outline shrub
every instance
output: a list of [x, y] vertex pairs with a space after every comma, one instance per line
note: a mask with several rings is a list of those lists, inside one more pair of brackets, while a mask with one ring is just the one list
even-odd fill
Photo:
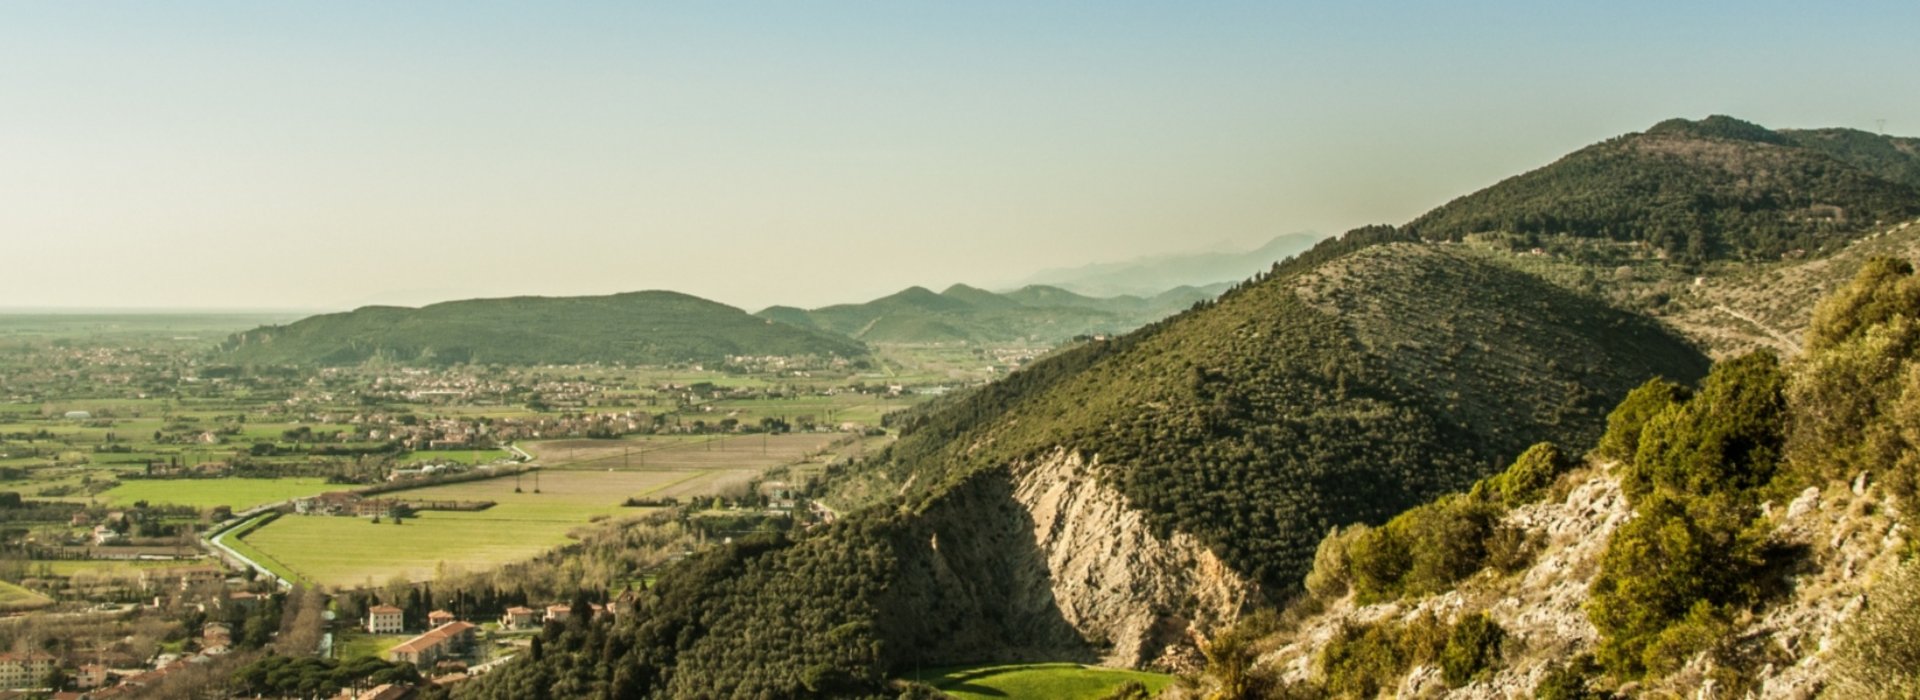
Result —
[[1834, 652], [1828, 697], [1855, 698], [1920, 698], [1920, 562], [1908, 562], [1870, 590], [1865, 608], [1846, 626]]
[[1648, 421], [1670, 407], [1686, 401], [1690, 393], [1684, 386], [1659, 378], [1654, 378], [1630, 392], [1608, 416], [1607, 428], [1594, 452], [1603, 459], [1631, 461], [1638, 450], [1641, 434]]
[[1468, 496], [1456, 494], [1407, 511], [1381, 527], [1355, 535], [1347, 550], [1352, 582], [1362, 601], [1370, 602], [1408, 595], [1423, 595], [1441, 591], [1485, 566], [1487, 542], [1501, 515], [1500, 507]]
[[1444, 648], [1439, 656], [1443, 679], [1450, 688], [1458, 688], [1467, 684], [1483, 672], [1495, 668], [1499, 660], [1499, 648], [1505, 637], [1505, 631], [1482, 612], [1465, 617], [1453, 627]]
[[[1602, 635], [1598, 660], [1610, 671], [1624, 678], [1637, 678], [1647, 673], [1647, 652], [1668, 628], [1690, 618], [1702, 602], [1714, 606], [1745, 605], [1758, 595], [1754, 573], [1762, 566], [1763, 529], [1752, 527], [1754, 508], [1729, 496], [1697, 497], [1657, 492], [1641, 503], [1636, 517], [1621, 525], [1612, 536], [1590, 591], [1588, 615]], [[1662, 649], [1672, 649], [1674, 642], [1662, 642]]]
[[1378, 696], [1382, 690], [1396, 684], [1412, 661], [1403, 653], [1391, 622], [1373, 625], [1345, 627], [1322, 649], [1317, 660], [1318, 671], [1327, 689], [1334, 694], [1345, 697], [1370, 698]]
[[1601, 673], [1593, 655], [1583, 654], [1565, 663], [1551, 666], [1534, 689], [1534, 697], [1538, 700], [1600, 700], [1611, 697], [1611, 694], [1591, 689], [1590, 680]]
[[1633, 461], [1623, 475], [1622, 485], [1629, 497], [1638, 499], [1657, 487], [1695, 494], [1747, 491], [1770, 482], [1783, 449], [1785, 421], [1784, 376], [1773, 353], [1761, 351], [1716, 364], [1694, 398], [1660, 412], [1646, 423]]
[[1345, 528], [1335, 528], [1321, 541], [1316, 550], [1312, 569], [1304, 581], [1305, 588], [1311, 595], [1322, 598], [1337, 598], [1346, 594], [1350, 588], [1351, 578], [1351, 567], [1348, 556], [1348, 551], [1353, 542], [1365, 535], [1371, 529], [1362, 523]]
[[1502, 473], [1484, 480], [1475, 486], [1474, 493], [1478, 497], [1495, 500], [1510, 508], [1539, 500], [1558, 475], [1568, 471], [1574, 464], [1554, 443], [1543, 442], [1533, 446], [1523, 453]]

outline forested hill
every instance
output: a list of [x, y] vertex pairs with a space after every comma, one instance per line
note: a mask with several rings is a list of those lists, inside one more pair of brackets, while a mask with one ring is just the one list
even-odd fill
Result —
[[1299, 580], [1326, 525], [1383, 518], [1434, 493], [1468, 484], [1539, 439], [1585, 444], [1598, 436], [1607, 411], [1631, 388], [1653, 375], [1686, 380], [1703, 374], [1708, 362], [1695, 348], [1652, 322], [1448, 246], [1391, 242], [1318, 262], [1310, 257], [1224, 295], [1218, 302], [1114, 342], [1094, 344], [933, 410], [902, 418], [903, 435], [882, 464], [893, 484], [909, 483], [929, 498], [974, 470], [996, 468], [1064, 448], [1099, 458], [1107, 478], [1157, 525], [1198, 536], [1236, 569], [1276, 587]]
[[808, 310], [778, 305], [761, 311], [757, 315], [782, 322], [828, 330], [863, 341], [880, 343], [1031, 342], [1052, 344], [1081, 335], [1124, 333], [1215, 296], [1225, 287], [1178, 287], [1153, 296], [1090, 297], [1056, 287], [1034, 285], [1001, 294], [957, 283], [940, 293], [916, 286], [866, 303], [837, 305]]
[[1776, 131], [1728, 117], [1717, 116], [1698, 121], [1671, 120], [1576, 151], [1549, 165], [1457, 199], [1414, 220], [1405, 228], [1429, 240], [1458, 240], [1473, 233], [1566, 234], [1645, 243], [1681, 260], [1770, 259], [1800, 251], [1815, 253], [1830, 249], [1877, 224], [1920, 216], [1920, 152], [1913, 139], [1897, 139], [1848, 130]]
[[[1410, 242], [1384, 226], [1332, 241], [1210, 303], [1115, 340], [1082, 344], [973, 393], [911, 416], [896, 447], [847, 478], [886, 479], [899, 494], [804, 534], [748, 538], [698, 556], [661, 577], [632, 619], [555, 639], [538, 661], [512, 663], [463, 687], [466, 696], [748, 697], [879, 696], [885, 679], [901, 668], [1019, 658], [1152, 660], [1244, 597], [1212, 595], [1248, 579], [1282, 592], [1305, 574], [1314, 545], [1331, 524], [1378, 520], [1486, 474], [1535, 440], [1591, 441], [1610, 407], [1633, 386], [1654, 375], [1692, 381], [1707, 365], [1700, 353], [1651, 322], [1447, 246]], [[1071, 577], [1063, 571], [1086, 557], [1096, 569]], [[1185, 558], [1183, 542], [1211, 554]]]
[[663, 291], [645, 291], [602, 296], [564, 297], [521, 297], [456, 301], [415, 308], [377, 306], [307, 318], [285, 326], [266, 326], [230, 336], [219, 349], [227, 361], [246, 364], [349, 365], [377, 358], [406, 363], [437, 364], [476, 362], [512, 364], [595, 363], [649, 364], [718, 360], [730, 355], [826, 356], [857, 357], [867, 354], [863, 344], [838, 335], [754, 317], [737, 308], [683, 294]]

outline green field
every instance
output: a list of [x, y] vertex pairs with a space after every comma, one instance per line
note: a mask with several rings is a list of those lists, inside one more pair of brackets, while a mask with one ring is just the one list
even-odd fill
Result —
[[703, 490], [703, 484], [729, 476], [733, 472], [717, 471], [554, 471], [540, 474], [538, 494], [533, 476], [499, 478], [395, 492], [391, 496], [428, 500], [494, 501], [497, 505], [482, 511], [426, 511], [400, 525], [360, 518], [321, 516], [284, 516], [230, 545], [290, 578], [333, 586], [381, 585], [398, 575], [413, 580], [432, 579], [441, 567], [474, 571], [529, 558], [568, 541], [568, 533], [600, 517], [638, 517], [649, 510], [620, 506], [626, 498]]
[[961, 700], [1097, 700], [1129, 681], [1141, 682], [1150, 693], [1156, 693], [1173, 681], [1171, 676], [1147, 672], [1063, 663], [975, 666], [933, 670], [913, 677]]
[[50, 598], [12, 583], [0, 582], [0, 611], [13, 611], [33, 609], [46, 606], [52, 603]]
[[128, 480], [100, 495], [108, 502], [117, 505], [125, 505], [143, 500], [155, 504], [174, 504], [205, 508], [221, 505], [229, 506], [238, 511], [248, 507], [348, 488], [329, 484], [319, 478], [252, 479], [247, 478], [223, 478], [219, 479], [180, 479]]
[[384, 658], [388, 650], [410, 639], [412, 635], [377, 635], [356, 631], [337, 633], [333, 647], [334, 657], [341, 660], [347, 660], [364, 657], [373, 657]]

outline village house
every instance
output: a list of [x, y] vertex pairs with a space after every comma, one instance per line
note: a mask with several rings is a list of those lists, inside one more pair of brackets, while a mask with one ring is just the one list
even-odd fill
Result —
[[74, 685], [81, 690], [88, 690], [104, 686], [108, 679], [108, 667], [103, 664], [86, 664], [79, 667], [73, 678]]
[[21, 689], [41, 687], [46, 677], [56, 666], [55, 659], [50, 655], [38, 653], [0, 653], [0, 688], [11, 689]]
[[450, 612], [443, 610], [434, 610], [428, 614], [429, 629], [437, 628], [449, 623], [456, 621], [455, 615]]
[[196, 586], [220, 582], [225, 576], [224, 570], [215, 566], [193, 566], [178, 568], [163, 568], [141, 569], [139, 577], [142, 587], [149, 590], [168, 584], [176, 583], [183, 592]]
[[539, 625], [538, 611], [522, 606], [515, 606], [507, 609], [499, 622], [503, 628], [509, 630], [518, 630], [531, 628]]
[[229, 624], [215, 621], [204, 624], [202, 632], [203, 646], [208, 647], [230, 647], [232, 643], [232, 628]]
[[409, 640], [388, 651], [389, 661], [411, 663], [418, 667], [430, 667], [440, 660], [454, 657], [464, 653], [472, 644], [476, 625], [464, 622], [450, 622]]
[[93, 541], [95, 545], [106, 545], [124, 542], [128, 539], [125, 534], [114, 530], [105, 524], [101, 524], [94, 527], [92, 531]]
[[547, 606], [544, 620], [547, 622], [565, 622], [569, 620], [571, 616], [571, 607], [567, 605], [558, 603]]
[[403, 631], [404, 623], [404, 611], [400, 608], [387, 605], [379, 605], [369, 608], [366, 623], [367, 632], [374, 634], [396, 634]]

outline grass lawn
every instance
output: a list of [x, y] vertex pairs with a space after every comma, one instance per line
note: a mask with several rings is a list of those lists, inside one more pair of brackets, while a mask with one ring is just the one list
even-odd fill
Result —
[[276, 479], [233, 478], [205, 479], [128, 480], [100, 495], [111, 504], [124, 505], [143, 500], [157, 504], [174, 504], [205, 508], [226, 504], [237, 511], [254, 506], [351, 487], [327, 484], [320, 478], [301, 477]]
[[341, 660], [347, 660], [364, 657], [375, 657], [384, 658], [387, 651], [393, 647], [410, 639], [412, 635], [377, 635], [354, 631], [336, 634], [333, 648], [335, 657]]
[[53, 602], [50, 598], [15, 584], [0, 581], [0, 610], [10, 611], [27, 610], [46, 606]]
[[913, 677], [961, 700], [1014, 700], [1037, 699], [1062, 700], [1096, 700], [1130, 681], [1137, 681], [1146, 686], [1149, 693], [1157, 693], [1173, 680], [1171, 676], [1147, 672], [1063, 663], [978, 666], [932, 670]]

